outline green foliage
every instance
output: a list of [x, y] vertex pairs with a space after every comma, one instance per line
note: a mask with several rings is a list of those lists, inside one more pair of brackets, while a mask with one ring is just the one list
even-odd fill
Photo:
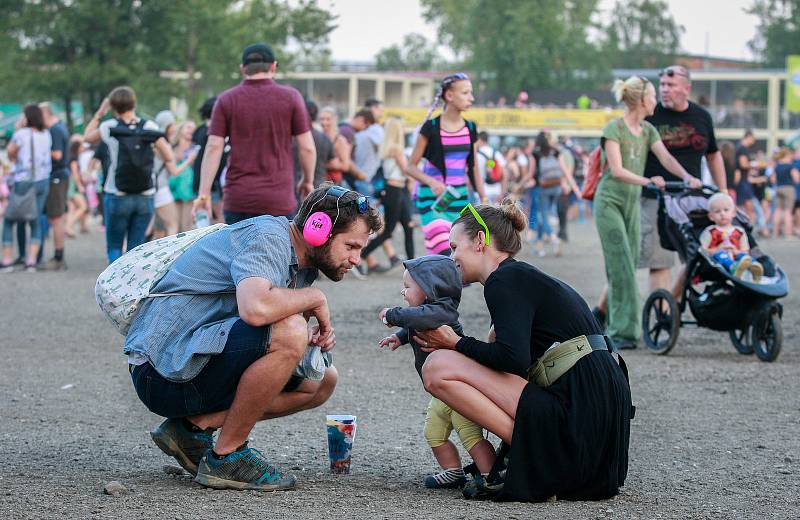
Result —
[[759, 20], [757, 35], [749, 43], [751, 50], [764, 61], [764, 66], [782, 68], [786, 66], [786, 56], [794, 54], [800, 54], [800, 0], [755, 0], [747, 12], [756, 16]]
[[613, 10], [612, 21], [606, 29], [605, 54], [610, 57], [612, 67], [631, 68], [655, 68], [662, 67], [674, 61], [674, 57], [680, 50], [680, 41], [684, 28], [678, 25], [670, 13], [668, 3], [663, 0], [629, 0], [625, 2], [618, 0]]
[[451, 47], [467, 68], [479, 72], [480, 76], [489, 86], [513, 95], [523, 88], [583, 88], [600, 86], [609, 80], [612, 67], [655, 67], [671, 60], [678, 51], [682, 28], [676, 24], [664, 0], [619, 0], [613, 9], [610, 22], [605, 25], [599, 21], [598, 0], [530, 0], [526, 2], [506, 0], [422, 0], [426, 18], [437, 23], [441, 43]]
[[533, 0], [523, 3], [513, 0], [422, 0], [426, 18], [437, 21], [442, 42], [452, 47], [457, 56], [462, 57], [467, 68], [480, 72], [480, 78], [490, 86], [512, 94], [526, 88], [555, 88], [593, 84], [608, 73], [603, 68], [599, 49], [590, 41], [590, 31], [597, 26], [593, 18], [597, 4], [597, 0], [566, 0], [562, 2], [547, 0]]
[[0, 39], [4, 52], [0, 58], [0, 96], [7, 101], [27, 102], [47, 99], [64, 102], [79, 100], [92, 110], [115, 85], [128, 84], [136, 90], [142, 111], [151, 113], [166, 106], [171, 95], [186, 98], [192, 110], [207, 96], [229, 87], [238, 81], [241, 50], [249, 43], [264, 41], [273, 47], [281, 69], [291, 68], [295, 56], [326, 56], [327, 36], [334, 28], [334, 17], [311, 0], [182, 0], [178, 2], [163, 0], [7, 0], [0, 3], [4, 15], [0, 19]]
[[432, 70], [436, 64], [437, 52], [437, 44], [429, 41], [422, 35], [415, 32], [405, 35], [401, 46], [393, 45], [380, 50], [376, 55], [376, 69], [381, 71], [394, 70]]

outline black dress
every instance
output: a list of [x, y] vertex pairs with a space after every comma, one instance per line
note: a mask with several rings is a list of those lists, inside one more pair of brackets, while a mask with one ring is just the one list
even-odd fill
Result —
[[[627, 475], [631, 411], [630, 389], [622, 371], [609, 351], [595, 351], [579, 360], [576, 365], [549, 387], [543, 388], [531, 382], [524, 388], [518, 404], [504, 488], [498, 500], [543, 501], [554, 495], [566, 500], [595, 500], [608, 498], [617, 494]], [[578, 336], [603, 333], [582, 297], [568, 285], [543, 273], [529, 264], [508, 259], [487, 279], [483, 293], [496, 331], [496, 342], [488, 344], [469, 337], [461, 338], [455, 349], [488, 367], [526, 377], [527, 369], [556, 341], [565, 341]]]

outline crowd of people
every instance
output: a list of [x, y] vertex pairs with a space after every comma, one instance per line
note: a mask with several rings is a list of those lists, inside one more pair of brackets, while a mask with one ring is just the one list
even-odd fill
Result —
[[[798, 173], [790, 153], [781, 150], [769, 174], [762, 174], [748, 134], [731, 159], [716, 141], [710, 115], [689, 100], [690, 72], [679, 65], [663, 69], [658, 88], [638, 75], [613, 85], [626, 113], [606, 124], [601, 141], [603, 172], [594, 201], [594, 214], [605, 262], [608, 290], [593, 311], [571, 286], [516, 258], [528, 241], [535, 256], [561, 254], [569, 220], [591, 209], [581, 198], [590, 155], [570, 139], [544, 130], [534, 139], [499, 151], [465, 114], [474, 101], [471, 79], [463, 72], [445, 76], [425, 119], [406, 143], [403, 121], [383, 117], [383, 102], [372, 97], [344, 123], [331, 107], [319, 108], [296, 91], [273, 81], [278, 62], [269, 45], [253, 44], [244, 49], [240, 65], [243, 82], [202, 104], [199, 126], [163, 110], [152, 121], [137, 114], [137, 97], [130, 87], [116, 87], [89, 120], [82, 135], [70, 137], [47, 106], [29, 105], [9, 147], [13, 182], [3, 229], [3, 271], [14, 271], [13, 226], [18, 228], [23, 268], [35, 271], [47, 221], [56, 248], [51, 268], [65, 269], [64, 238], [101, 206], [110, 271], [126, 277], [132, 266], [115, 260], [154, 236], [182, 251], [143, 296], [128, 329], [123, 349], [136, 393], [148, 409], [166, 419], [151, 434], [155, 443], [205, 486], [223, 489], [294, 489], [296, 478], [273, 467], [268, 457], [247, 444], [255, 423], [323, 405], [333, 393], [339, 377], [328, 353], [337, 345], [327, 297], [312, 285], [319, 272], [336, 283], [351, 273], [362, 278], [402, 265], [405, 307], [385, 308], [378, 317], [384, 325], [401, 327], [379, 343], [393, 349], [410, 342], [423, 386], [431, 396], [424, 434], [441, 469], [424, 480], [430, 488], [464, 487], [464, 497], [507, 500], [602, 499], [617, 495], [627, 476], [632, 401], [625, 362], [612, 356], [617, 348], [634, 348], [641, 337], [636, 268], [648, 268], [652, 287], [670, 287], [674, 254], [659, 247], [650, 190], [676, 179], [697, 188], [705, 166], [721, 191], [733, 190], [741, 206], [755, 213], [767, 207], [743, 186], [759, 184], [758, 176], [772, 177], [777, 185], [774, 227], [791, 236]], [[492, 324], [484, 339], [466, 336], [457, 318], [462, 286], [479, 282]], [[202, 215], [210, 222], [227, 223], [181, 249]], [[454, 427], [475, 463], [465, 469], [449, 435]], [[398, 223], [403, 227], [405, 260], [396, 252], [391, 240]], [[422, 232], [426, 254], [415, 259], [414, 230]], [[497, 450], [482, 437], [487, 430], [504, 441]], [[382, 247], [388, 263], [381, 265], [373, 254]]]

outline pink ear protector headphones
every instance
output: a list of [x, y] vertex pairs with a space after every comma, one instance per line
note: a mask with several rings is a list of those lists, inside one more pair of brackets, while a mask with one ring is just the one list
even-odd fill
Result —
[[[331, 232], [335, 225], [340, 213], [340, 206], [339, 202], [342, 197], [352, 190], [339, 186], [333, 186], [326, 191], [325, 195], [318, 200], [312, 205], [311, 209], [328, 196], [336, 198], [336, 205], [337, 213], [335, 219], [332, 221], [329, 215], [323, 211], [310, 213], [305, 222], [303, 228], [303, 236], [305, 241], [310, 245], [316, 247], [324, 245], [332, 236]], [[360, 195], [355, 199], [344, 204], [347, 205], [356, 204], [359, 214], [365, 214], [369, 208], [368, 199], [364, 195]]]

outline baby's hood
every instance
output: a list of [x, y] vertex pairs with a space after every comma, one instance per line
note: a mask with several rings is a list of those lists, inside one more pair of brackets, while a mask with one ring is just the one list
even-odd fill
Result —
[[457, 309], [460, 302], [462, 286], [461, 274], [453, 260], [448, 257], [440, 255], [428, 255], [404, 262], [405, 267], [427, 297], [428, 303], [450, 299]]

